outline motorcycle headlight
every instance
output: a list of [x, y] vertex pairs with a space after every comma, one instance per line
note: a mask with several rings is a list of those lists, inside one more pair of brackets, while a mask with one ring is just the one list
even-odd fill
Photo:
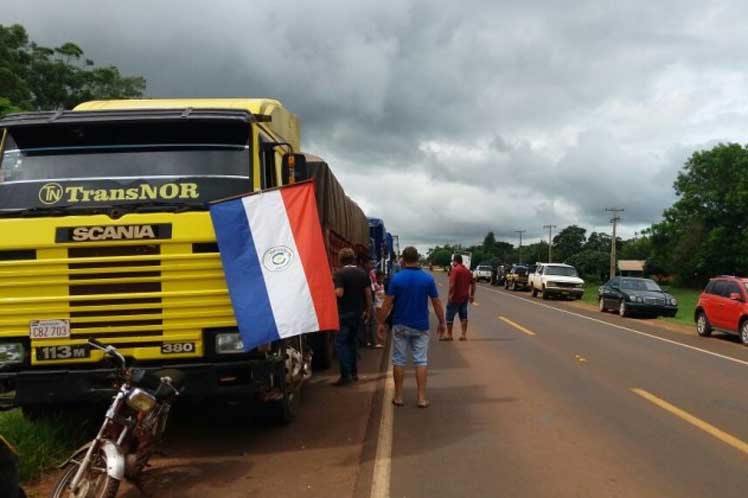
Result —
[[149, 412], [154, 408], [157, 402], [155, 396], [140, 388], [134, 388], [129, 395], [127, 399], [127, 405], [134, 410], [142, 412]]
[[245, 352], [244, 345], [239, 334], [231, 332], [233, 333], [220, 333], [215, 336], [215, 351], [219, 354], [232, 354], [243, 353]]
[[23, 363], [25, 356], [25, 349], [23, 343], [0, 343], [0, 364], [18, 364]]

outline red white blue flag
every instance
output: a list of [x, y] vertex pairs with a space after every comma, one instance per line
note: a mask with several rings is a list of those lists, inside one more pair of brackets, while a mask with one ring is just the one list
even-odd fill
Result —
[[222, 261], [224, 272], [240, 334], [246, 351], [265, 343], [306, 333], [339, 328], [337, 302], [317, 209], [314, 182], [306, 182], [217, 203], [210, 205], [210, 212]]

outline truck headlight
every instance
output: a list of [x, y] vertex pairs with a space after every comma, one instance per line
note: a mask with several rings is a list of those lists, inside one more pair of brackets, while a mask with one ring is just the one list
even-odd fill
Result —
[[231, 354], [244, 353], [245, 351], [244, 345], [239, 334], [234, 332], [229, 333], [220, 333], [215, 336], [215, 351], [219, 354]]
[[155, 406], [157, 401], [155, 396], [140, 388], [134, 388], [127, 398], [127, 405], [134, 410], [141, 412], [150, 412]]
[[19, 364], [24, 362], [25, 354], [25, 349], [23, 343], [0, 343], [0, 364]]

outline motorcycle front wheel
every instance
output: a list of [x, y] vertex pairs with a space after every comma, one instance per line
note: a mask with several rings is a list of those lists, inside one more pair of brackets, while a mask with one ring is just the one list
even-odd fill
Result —
[[120, 481], [109, 476], [106, 472], [106, 455], [100, 450], [92, 456], [92, 461], [88, 469], [84, 474], [79, 484], [77, 492], [75, 492], [69, 488], [69, 484], [73, 479], [78, 468], [78, 463], [71, 463], [65, 466], [61, 477], [49, 498], [115, 498], [120, 484]]

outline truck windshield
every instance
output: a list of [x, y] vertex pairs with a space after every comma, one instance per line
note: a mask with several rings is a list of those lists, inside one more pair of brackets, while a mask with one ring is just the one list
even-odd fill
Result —
[[0, 183], [62, 179], [177, 176], [232, 176], [249, 178], [251, 162], [248, 126], [236, 123], [185, 122], [116, 123], [96, 123], [28, 126], [10, 129], [6, 138], [0, 169]]
[[577, 277], [577, 271], [573, 267], [555, 266], [547, 266], [545, 270], [545, 274], [548, 275], [562, 276], [571, 277]]

